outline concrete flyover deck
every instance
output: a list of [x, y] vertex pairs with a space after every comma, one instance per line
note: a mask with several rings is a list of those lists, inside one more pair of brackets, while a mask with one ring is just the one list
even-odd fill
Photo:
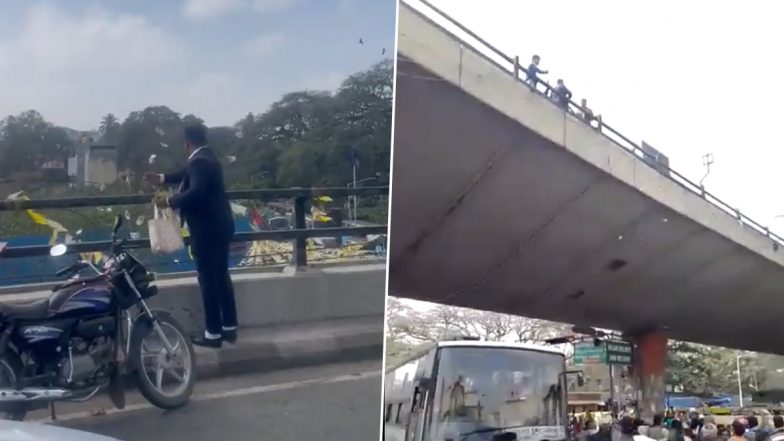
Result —
[[642, 160], [524, 86], [510, 74], [407, 5], [401, 4], [399, 15], [389, 289], [391, 295], [632, 332], [660, 329], [673, 338], [759, 351], [784, 353], [777, 340], [784, 330], [784, 251], [772, 240], [646, 164]]

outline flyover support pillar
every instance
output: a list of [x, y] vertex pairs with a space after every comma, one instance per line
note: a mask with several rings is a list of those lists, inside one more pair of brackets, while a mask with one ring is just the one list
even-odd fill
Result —
[[664, 382], [667, 352], [667, 338], [664, 334], [657, 332], [649, 332], [635, 337], [636, 348], [634, 364], [634, 368], [638, 381], [640, 394], [638, 404], [638, 411], [641, 418], [650, 421], [655, 413], [662, 411], [666, 391]]

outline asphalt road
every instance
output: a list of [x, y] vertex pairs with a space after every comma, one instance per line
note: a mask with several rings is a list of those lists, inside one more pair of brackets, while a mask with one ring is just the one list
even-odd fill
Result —
[[58, 420], [55, 424], [114, 437], [124, 441], [167, 441], [171, 440], [208, 441], [296, 441], [376, 441], [379, 437], [381, 382], [381, 361], [316, 367], [229, 378], [198, 384], [192, 402], [183, 409], [167, 412], [151, 407], [138, 396], [129, 396], [127, 410], [107, 409], [102, 416], [103, 399], [85, 405], [71, 405], [58, 407]]

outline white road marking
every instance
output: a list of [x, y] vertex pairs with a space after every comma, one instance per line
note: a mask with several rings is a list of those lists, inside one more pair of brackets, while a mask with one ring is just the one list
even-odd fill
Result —
[[[330, 384], [360, 380], [374, 377], [381, 376], [381, 372], [376, 370], [352, 374], [329, 377], [309, 379], [275, 384], [255, 386], [225, 391], [216, 392], [198, 395], [194, 395], [191, 399], [192, 402], [196, 402], [251, 395], [286, 390], [321, 384]], [[69, 421], [130, 412], [146, 409], [155, 408], [153, 405], [147, 402], [127, 405], [123, 410], [114, 408], [110, 409], [106, 409], [102, 416], [94, 415], [94, 411], [85, 411], [72, 413], [61, 415], [57, 415], [57, 421], [53, 421], [48, 418], [44, 419], [32, 420], [34, 422], [50, 424], [57, 422]]]

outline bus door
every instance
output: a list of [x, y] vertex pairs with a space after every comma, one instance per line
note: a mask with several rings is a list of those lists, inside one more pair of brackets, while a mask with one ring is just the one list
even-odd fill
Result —
[[430, 419], [432, 412], [432, 400], [434, 392], [435, 384], [433, 377], [433, 371], [435, 355], [436, 351], [431, 351], [419, 361], [414, 381], [415, 385], [411, 402], [411, 407], [406, 429], [406, 434], [405, 441], [421, 441], [425, 440], [429, 430]]

